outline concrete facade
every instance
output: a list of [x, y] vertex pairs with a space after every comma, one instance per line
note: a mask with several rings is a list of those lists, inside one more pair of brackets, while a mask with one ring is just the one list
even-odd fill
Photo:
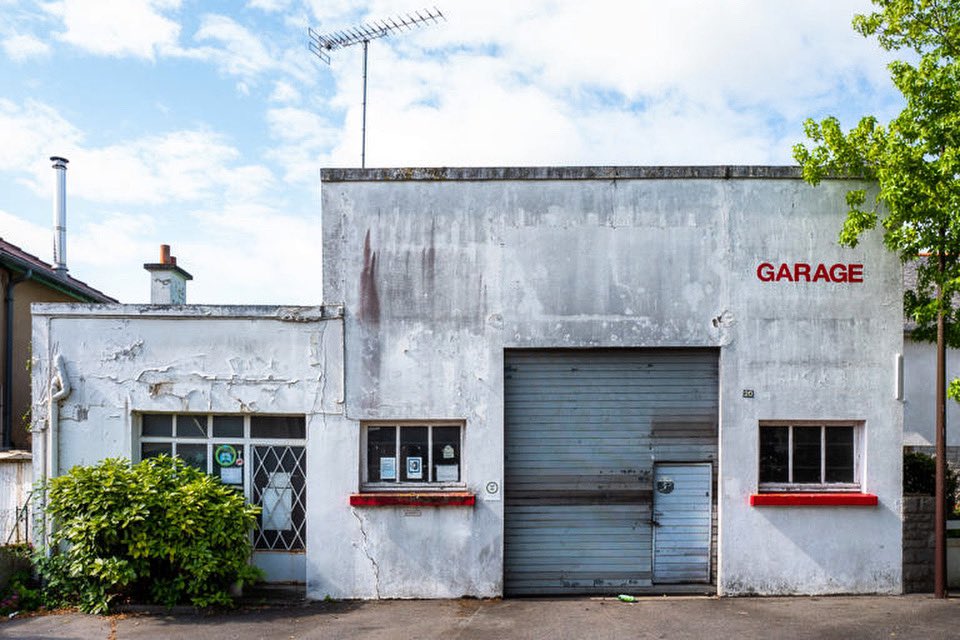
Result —
[[[136, 416], [141, 413], [250, 414], [264, 413], [305, 416], [307, 435], [307, 471], [323, 469], [342, 452], [326, 446], [333, 434], [343, 431], [342, 311], [335, 307], [190, 306], [37, 304], [33, 306], [33, 394], [34, 478], [56, 476], [77, 465], [89, 465], [108, 457], [138, 458]], [[289, 579], [285, 572], [298, 570], [303, 581], [306, 557], [293, 558], [261, 554], [257, 562], [275, 579]], [[331, 499], [323, 494], [324, 482], [307, 488], [307, 509]], [[50, 398], [63, 384], [66, 377], [67, 396], [56, 403]], [[321, 521], [308, 523], [307, 536], [315, 536]]]
[[[33, 329], [33, 418], [36, 478], [111, 456], [135, 457], [138, 450], [136, 416], [148, 412], [302, 415], [306, 417], [307, 529], [304, 576], [310, 598], [430, 598], [503, 595], [504, 501], [490, 486], [504, 487], [504, 350], [511, 349], [709, 348], [719, 350], [719, 440], [715, 590], [721, 594], [900, 593], [902, 585], [901, 466], [902, 404], [897, 395], [897, 357], [903, 350], [900, 264], [872, 233], [854, 250], [836, 245], [848, 182], [830, 181], [811, 189], [791, 167], [599, 168], [323, 170], [322, 179], [324, 307], [235, 307], [123, 305], [34, 305]], [[859, 491], [877, 497], [877, 506], [750, 506], [758, 491], [759, 425], [763, 420], [856, 422]], [[436, 492], [418, 490], [423, 500], [451, 490], [477, 497], [475, 506], [350, 506], [366, 489], [362, 482], [363, 427], [381, 423], [453, 422], [464, 425], [459, 481]], [[863, 265], [856, 282], [765, 280], [762, 264]]]
[[[599, 168], [323, 170], [324, 299], [345, 304], [346, 402], [350, 421], [457, 418], [465, 421], [464, 468], [466, 487], [480, 498], [476, 509], [425, 510], [412, 519], [401, 509], [343, 509], [324, 545], [333, 552], [321, 560], [311, 594], [326, 592], [323, 576], [339, 576], [334, 596], [426, 597], [501, 593], [503, 502], [483, 500], [486, 482], [503, 480], [503, 351], [508, 348], [659, 347], [720, 347], [719, 594], [896, 593], [901, 591], [901, 405], [895, 395], [896, 357], [902, 348], [900, 264], [881, 245], [879, 234], [868, 235], [855, 250], [836, 245], [848, 182], [829, 181], [814, 190], [790, 168], [704, 167], [699, 168]], [[877, 507], [751, 507], [748, 499], [758, 491], [758, 423], [764, 420], [862, 420], [861, 488], [879, 497]], [[862, 263], [862, 283], [760, 281], [756, 269], [762, 263]], [[361, 523], [363, 549], [353, 543], [359, 531], [342, 534], [351, 517]]]

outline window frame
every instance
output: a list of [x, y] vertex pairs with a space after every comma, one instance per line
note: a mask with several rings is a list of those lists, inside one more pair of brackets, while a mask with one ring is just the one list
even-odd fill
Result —
[[[861, 420], [760, 420], [757, 435], [757, 468], [758, 489], [760, 493], [826, 493], [835, 492], [842, 493], [862, 493], [863, 463], [865, 421]], [[794, 451], [793, 427], [820, 427], [820, 482], [813, 483], [793, 482], [760, 482], [761, 464], [761, 429], [773, 427], [788, 427], [788, 478], [792, 478]], [[853, 429], [853, 482], [823, 482], [826, 472], [826, 430], [832, 427], [849, 427]]]
[[[165, 444], [170, 446], [169, 455], [175, 456], [179, 445], [204, 445], [206, 449], [206, 467], [203, 472], [214, 477], [220, 477], [214, 456], [219, 445], [230, 445], [239, 447], [243, 462], [241, 466], [242, 480], [241, 484], [223, 483], [242, 493], [247, 502], [255, 505], [254, 476], [257, 471], [254, 463], [254, 447], [297, 447], [307, 451], [309, 431], [306, 414], [255, 413], [251, 414], [190, 412], [137, 411], [133, 415], [134, 435], [131, 445], [131, 461], [136, 462], [142, 461], [142, 444]], [[258, 418], [294, 418], [302, 421], [303, 437], [264, 438], [253, 435], [253, 421]], [[241, 436], [213, 436], [214, 419], [218, 417], [241, 418]], [[170, 435], [143, 435], [145, 416], [161, 416], [171, 418]], [[203, 418], [205, 423], [205, 436], [178, 436], [177, 423], [182, 418], [194, 419]], [[286, 549], [254, 547], [254, 553], [304, 553], [306, 548], [306, 533], [300, 528], [294, 528], [294, 538], [302, 539], [302, 545]], [[259, 537], [266, 539], [267, 534], [254, 530], [251, 534], [255, 546]], [[308, 518], [304, 505], [304, 524]], [[304, 473], [303, 483], [309, 482]], [[258, 517], [258, 529], [261, 522]]]
[[[360, 454], [359, 485], [361, 493], [400, 492], [428, 492], [461, 491], [466, 487], [465, 476], [465, 459], [464, 450], [466, 421], [455, 420], [363, 420], [360, 425]], [[447, 481], [401, 481], [401, 430], [405, 427], [424, 427], [428, 428], [427, 445], [428, 456], [423, 466], [427, 469], [428, 478], [433, 475], [433, 429], [440, 427], [455, 427], [459, 429], [459, 480], [455, 482]], [[395, 427], [395, 455], [397, 480], [372, 482], [368, 480], [368, 430], [372, 428]]]

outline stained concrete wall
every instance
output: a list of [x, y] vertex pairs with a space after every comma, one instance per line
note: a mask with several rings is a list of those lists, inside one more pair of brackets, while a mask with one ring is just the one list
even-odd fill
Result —
[[34, 455], [34, 476], [40, 478], [46, 464], [53, 475], [109, 457], [137, 457], [138, 446], [133, 417], [137, 412], [256, 413], [305, 415], [306, 419], [307, 462], [307, 564], [312, 551], [326, 553], [316, 543], [317, 530], [325, 525], [311, 516], [318, 502], [346, 502], [346, 492], [332, 497], [324, 469], [338, 466], [340, 458], [354, 459], [354, 441], [337, 449], [329, 448], [331, 440], [341, 447], [339, 432], [348, 430], [343, 427], [342, 311], [335, 307], [278, 307], [37, 304], [33, 305], [33, 425], [35, 438], [47, 438], [52, 365], [60, 354], [72, 391], [60, 405], [57, 444], [50, 461]]
[[[318, 541], [328, 552], [312, 566], [311, 596], [385, 597], [494, 596], [503, 590], [503, 503], [484, 495], [487, 481], [503, 482], [503, 349], [518, 347], [721, 347], [719, 592], [725, 595], [901, 591], [900, 469], [902, 408], [894, 396], [894, 357], [902, 348], [900, 265], [871, 233], [853, 250], [836, 245], [848, 182], [830, 181], [815, 189], [804, 184], [794, 169], [762, 167], [590, 168], [326, 170], [322, 173], [325, 300], [345, 304], [346, 406], [352, 433], [338, 432], [333, 447], [356, 447], [362, 419], [460, 419], [466, 421], [463, 470], [466, 487], [478, 495], [478, 507], [413, 510], [358, 508], [330, 504], [320, 516], [329, 526]], [[777, 419], [864, 420], [863, 490], [879, 495], [878, 508], [753, 508], [747, 502], [758, 487], [758, 421]], [[764, 262], [864, 263], [864, 283], [763, 283], [756, 276], [757, 264]], [[330, 479], [356, 490], [357, 461], [345, 458]]]

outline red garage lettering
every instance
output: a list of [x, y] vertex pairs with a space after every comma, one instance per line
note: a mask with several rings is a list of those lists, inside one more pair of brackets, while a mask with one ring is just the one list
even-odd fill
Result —
[[854, 263], [839, 263], [829, 264], [819, 263], [815, 265], [801, 262], [795, 263], [781, 263], [777, 264], [766, 262], [758, 264], [756, 272], [757, 278], [764, 282], [812, 282], [863, 283], [864, 264]]

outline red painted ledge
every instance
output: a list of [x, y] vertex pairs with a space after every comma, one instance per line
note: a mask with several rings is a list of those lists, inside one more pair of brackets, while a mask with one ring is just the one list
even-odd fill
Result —
[[442, 506], [474, 506], [476, 499], [474, 494], [469, 492], [421, 492], [417, 493], [403, 492], [370, 492], [350, 495], [350, 505], [356, 507], [401, 506], [421, 507]]
[[795, 493], [767, 493], [751, 494], [750, 499], [750, 506], [877, 506], [878, 498], [875, 494], [859, 493], [813, 492], [797, 492]]

